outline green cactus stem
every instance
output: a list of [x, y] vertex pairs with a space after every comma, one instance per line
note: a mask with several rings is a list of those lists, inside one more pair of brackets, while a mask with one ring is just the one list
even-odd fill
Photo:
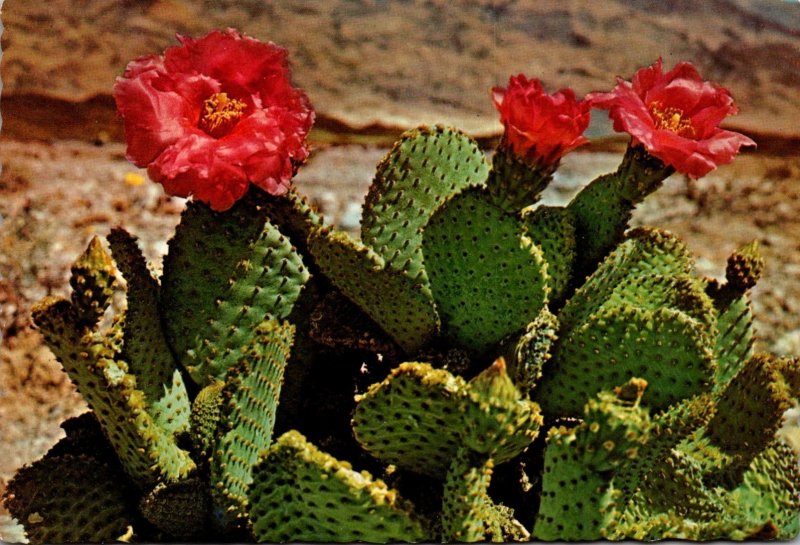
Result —
[[486, 184], [492, 203], [511, 214], [515, 214], [539, 201], [541, 194], [551, 182], [558, 163], [545, 167], [535, 164], [530, 164], [517, 156], [511, 147], [501, 142], [497, 148], [492, 158], [492, 170]]
[[486, 541], [503, 542], [504, 538], [500, 522], [494, 513], [492, 500], [487, 493], [494, 465], [492, 459], [485, 455], [481, 455], [462, 447], [457, 451], [445, 478], [442, 513], [442, 539], [446, 542], [482, 542]]
[[589, 274], [596, 264], [604, 258], [622, 239], [635, 206], [660, 187], [663, 181], [672, 174], [674, 170], [646, 152], [643, 146], [630, 146], [616, 172], [599, 177], [586, 186], [569, 204], [567, 208], [573, 218], [578, 246], [577, 279]]
[[414, 512], [412, 506], [400, 497], [398, 493], [367, 473], [354, 471], [348, 463], [339, 461], [318, 449], [297, 432], [291, 431], [281, 436], [257, 464], [249, 497], [253, 534], [258, 542], [310, 541], [315, 542], [413, 542], [431, 539], [431, 535]]

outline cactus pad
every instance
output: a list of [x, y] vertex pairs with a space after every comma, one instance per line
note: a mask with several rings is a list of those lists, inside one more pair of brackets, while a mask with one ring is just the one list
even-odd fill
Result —
[[93, 543], [119, 541], [136, 523], [135, 510], [127, 501], [135, 493], [122, 484], [124, 479], [120, 471], [111, 464], [83, 454], [64, 454], [55, 456], [49, 455], [21, 469], [9, 483], [5, 493], [6, 505], [10, 513], [24, 525], [30, 543], [59, 543], [74, 542]]
[[288, 239], [268, 221], [261, 191], [252, 191], [227, 212], [214, 212], [201, 203], [189, 203], [170, 245], [170, 251], [165, 258], [162, 282], [161, 312], [170, 344], [195, 381], [203, 387], [213, 378], [223, 379], [228, 368], [236, 364], [238, 348], [249, 343], [253, 328], [267, 318], [283, 319], [288, 316], [309, 274]]
[[74, 306], [78, 313], [80, 323], [90, 328], [94, 328], [107, 309], [114, 291], [116, 269], [113, 261], [100, 242], [99, 238], [93, 237], [84, 253], [75, 261], [71, 268], [70, 284], [72, 288], [71, 298]]
[[294, 335], [294, 327], [287, 322], [281, 324], [273, 319], [259, 325], [255, 330], [253, 340], [243, 353], [238, 365], [231, 369], [221, 393], [223, 399], [221, 436], [217, 442], [215, 455], [212, 459], [211, 474], [215, 506], [225, 510], [227, 520], [246, 517], [247, 490], [252, 480], [252, 471], [260, 453], [270, 445], [285, 367], [289, 358]]
[[560, 339], [555, 348], [552, 361], [535, 395], [546, 414], [577, 416], [585, 402], [600, 390], [611, 388], [635, 376], [645, 379], [649, 387], [642, 402], [656, 410], [662, 410], [684, 398], [693, 396], [711, 388], [716, 374], [713, 346], [716, 335], [716, 310], [701, 283], [688, 275], [692, 267], [685, 249], [671, 234], [655, 230], [638, 229], [614, 251], [567, 303], [558, 316], [561, 326]]
[[466, 187], [481, 184], [486, 180], [489, 169], [485, 159], [475, 142], [457, 130], [437, 126], [433, 128], [423, 127], [407, 132], [380, 163], [374, 180], [366, 197], [361, 226], [361, 240], [384, 259], [388, 268], [404, 271], [416, 281], [426, 284], [421, 252], [422, 229], [435, 209], [449, 196]]
[[634, 376], [643, 377], [650, 385], [643, 401], [655, 410], [663, 409], [683, 398], [692, 396], [709, 389], [713, 379], [714, 363], [707, 337], [695, 321], [681, 312], [666, 308], [653, 311], [640, 308], [610, 305], [596, 313], [585, 323], [561, 340], [548, 372], [535, 391], [535, 399], [541, 404], [545, 414], [577, 416], [580, 405], [601, 389], [611, 387]]
[[33, 308], [34, 321], [42, 332], [48, 345], [61, 363], [89, 406], [95, 413], [105, 434], [117, 453], [127, 473], [141, 486], [146, 486], [161, 478], [171, 481], [179, 480], [193, 471], [196, 466], [187, 453], [178, 447], [172, 434], [157, 424], [148, 411], [144, 394], [136, 388], [136, 379], [128, 373], [126, 363], [116, 359], [118, 355], [101, 340], [93, 339], [90, 335], [80, 336], [77, 312], [69, 301], [49, 297]]
[[406, 469], [440, 478], [450, 465], [452, 458], [463, 444], [473, 451], [490, 456], [499, 464], [514, 457], [527, 447], [536, 436], [542, 420], [536, 405], [522, 398], [507, 376], [502, 358], [468, 383], [459, 377], [422, 363], [405, 363], [396, 368], [383, 382], [370, 387], [366, 394], [358, 397], [353, 419], [354, 434], [365, 449], [384, 462]]
[[383, 258], [372, 250], [341, 232], [324, 229], [315, 231], [309, 239], [310, 249], [323, 273], [328, 276], [334, 285], [364, 311], [367, 315], [379, 325], [408, 353], [413, 353], [430, 341], [438, 327], [438, 320], [428, 288], [404, 273], [388, 268]]
[[547, 263], [548, 281], [550, 289], [549, 300], [554, 301], [560, 301], [564, 296], [573, 279], [573, 270], [576, 257], [576, 248], [575, 229], [568, 211], [560, 207], [541, 206], [531, 211], [523, 211], [523, 220], [528, 237], [541, 248], [544, 258]]
[[492, 501], [487, 492], [491, 478], [493, 466], [492, 460], [484, 455], [478, 455], [465, 448], [460, 448], [454, 458], [445, 480], [442, 514], [443, 541], [451, 542], [503, 541], [502, 530], [492, 510]]
[[158, 311], [158, 284], [151, 275], [135, 238], [122, 229], [113, 229], [108, 238], [113, 256], [127, 284], [126, 294], [127, 304], [123, 328], [122, 358], [127, 362], [129, 373], [135, 376], [137, 386], [145, 395], [154, 421], [169, 432], [177, 433], [189, 430], [190, 403], [185, 385], [162, 331]]
[[742, 294], [754, 286], [760, 277], [765, 266], [765, 262], [760, 254], [758, 246], [758, 241], [754, 240], [753, 242], [739, 249], [728, 258], [726, 270], [726, 279], [729, 286], [738, 293]]
[[372, 385], [364, 395], [357, 397], [357, 403], [353, 418], [353, 430], [357, 439], [367, 451], [384, 462], [406, 469], [435, 477], [441, 477], [446, 471], [460, 444], [459, 435], [462, 417], [459, 412], [460, 401], [466, 396], [466, 381], [443, 370], [438, 370], [425, 363], [402, 363], [381, 383]]
[[191, 478], [184, 481], [168, 484], [160, 483], [151, 491], [142, 497], [139, 503], [139, 509], [146, 520], [173, 539], [184, 541], [200, 538], [207, 529], [207, 522], [210, 509], [210, 503], [205, 483], [197, 478]]
[[541, 249], [526, 236], [521, 223], [513, 216], [487, 202], [484, 189], [472, 188], [451, 197], [436, 211], [424, 229], [423, 240], [423, 253], [434, 299], [442, 321], [443, 334], [454, 343], [478, 354], [485, 352], [510, 334], [519, 331], [534, 319], [546, 302], [549, 290], [547, 268]]
[[534, 528], [534, 537], [545, 540], [598, 540], [612, 514], [614, 496], [611, 481], [616, 470], [638, 455], [639, 448], [646, 443], [650, 422], [646, 412], [639, 404], [642, 382], [635, 378], [618, 392], [630, 389], [636, 391], [636, 400], [623, 399], [609, 392], [600, 392], [597, 397], [589, 401], [584, 408], [584, 422], [573, 428], [552, 428], [547, 436], [540, 510]]
[[461, 404], [460, 412], [464, 420], [461, 429], [463, 443], [473, 451], [491, 456], [495, 463], [501, 463], [517, 456], [535, 439], [543, 422], [538, 405], [529, 401], [521, 395], [507, 374], [505, 360], [501, 357], [469, 382], [466, 389], [467, 397]]
[[249, 494], [254, 535], [259, 542], [311, 541], [316, 542], [351, 542], [355, 541], [376, 542], [420, 541], [429, 538], [409, 504], [381, 481], [375, 480], [367, 473], [354, 471], [348, 463], [339, 461], [310, 444], [297, 432], [291, 431], [281, 436], [254, 468], [254, 481]]

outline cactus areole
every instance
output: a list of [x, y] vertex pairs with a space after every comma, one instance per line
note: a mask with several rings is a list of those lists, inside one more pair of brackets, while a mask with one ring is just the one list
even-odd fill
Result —
[[[72, 267], [71, 297], [49, 297], [34, 306], [33, 321], [91, 409], [63, 423], [66, 436], [41, 459], [20, 469], [5, 490], [4, 503], [34, 543], [130, 541], [385, 542], [793, 538], [800, 530], [800, 476], [796, 454], [776, 432], [800, 393], [799, 360], [756, 352], [749, 294], [765, 266], [755, 242], [732, 254], [724, 282], [697, 277], [689, 248], [673, 234], [655, 227], [628, 228], [632, 210], [676, 170], [699, 178], [753, 141], [717, 126], [736, 109], [727, 91], [703, 80], [687, 62], [664, 74], [659, 61], [612, 90], [580, 100], [567, 88], [549, 96], [537, 80], [518, 75], [492, 93], [505, 132], [491, 162], [471, 138], [454, 128], [422, 127], [405, 133], [380, 163], [364, 205], [360, 240], [329, 225], [291, 186], [292, 175], [308, 155], [305, 139], [314, 117], [305, 93], [291, 85], [285, 50], [227, 29], [130, 63], [114, 92], [125, 125], [129, 158], [171, 194], [191, 198], [170, 241], [161, 276], [153, 276], [134, 236], [121, 228], [93, 241]], [[617, 129], [631, 133], [631, 143], [617, 171], [590, 181], [567, 207], [536, 205], [563, 155], [584, 142], [590, 104], [608, 109]], [[127, 299], [120, 312], [110, 301]]]

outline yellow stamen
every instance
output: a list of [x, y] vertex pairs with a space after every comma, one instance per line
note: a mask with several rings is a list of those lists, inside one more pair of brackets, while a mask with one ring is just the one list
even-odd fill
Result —
[[657, 129], [662, 129], [670, 131], [682, 136], [694, 136], [695, 132], [690, 119], [684, 118], [684, 112], [677, 108], [671, 107], [663, 108], [660, 102], [655, 102], [650, 105], [649, 110], [655, 123]]
[[212, 95], [204, 101], [203, 108], [198, 126], [208, 134], [214, 137], [219, 137], [229, 132], [242, 116], [247, 105], [242, 101], [233, 98], [229, 98], [226, 93], [220, 92]]

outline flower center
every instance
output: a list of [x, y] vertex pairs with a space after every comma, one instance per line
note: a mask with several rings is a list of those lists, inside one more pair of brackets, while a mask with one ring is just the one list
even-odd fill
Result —
[[663, 108], [660, 102], [655, 102], [650, 105], [649, 110], [655, 123], [657, 129], [661, 129], [670, 131], [680, 136], [694, 136], [695, 132], [690, 119], [685, 118], [682, 110], [672, 107]]
[[236, 124], [243, 115], [246, 105], [244, 102], [230, 97], [224, 92], [220, 92], [212, 95], [204, 101], [203, 108], [198, 125], [202, 130], [211, 136], [217, 138], [227, 134]]

